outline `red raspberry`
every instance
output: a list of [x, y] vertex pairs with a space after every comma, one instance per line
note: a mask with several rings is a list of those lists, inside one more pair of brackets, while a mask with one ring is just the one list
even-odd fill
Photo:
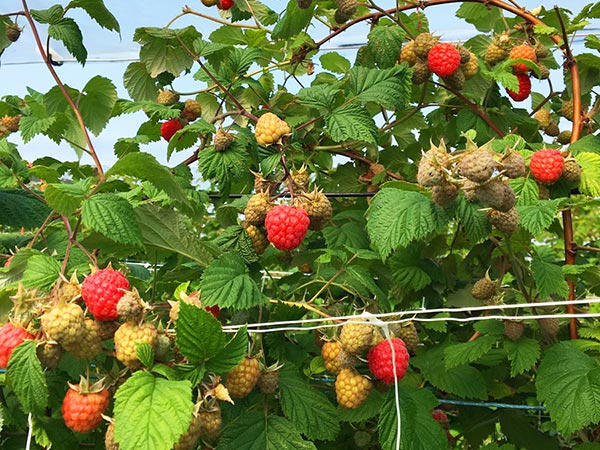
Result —
[[449, 422], [448, 418], [446, 414], [443, 410], [439, 409], [436, 409], [432, 410], [432, 415], [433, 419], [443, 425], [441, 426], [446, 426]]
[[33, 339], [35, 338], [23, 328], [14, 326], [12, 323], [6, 323], [0, 330], [0, 368], [6, 368], [9, 360], [12, 353], [13, 349], [28, 339]]
[[428, 68], [434, 73], [441, 77], [447, 77], [452, 75], [459, 69], [461, 57], [459, 52], [452, 44], [446, 43], [437, 43], [429, 52], [427, 58]]
[[[532, 61], [537, 62], [536, 52], [534, 48], [530, 46], [525, 44], [521, 44], [511, 49], [509, 56], [510, 59], [523, 59]], [[514, 64], [513, 69], [514, 73], [527, 73], [531, 70], [524, 64]]]
[[368, 354], [368, 364], [370, 370], [376, 378], [381, 380], [388, 384], [394, 383], [394, 370], [392, 362], [392, 344], [394, 349], [396, 370], [396, 380], [401, 380], [404, 376], [408, 367], [409, 355], [404, 342], [398, 338], [391, 338], [391, 345], [389, 340], [384, 340], [375, 346], [371, 348]]
[[534, 153], [531, 158], [530, 165], [530, 171], [533, 177], [538, 181], [549, 184], [553, 183], [561, 177], [565, 163], [564, 158], [559, 149], [545, 148]]
[[96, 320], [106, 321], [118, 319], [117, 306], [118, 302], [124, 294], [130, 287], [129, 280], [120, 272], [107, 268], [98, 271], [88, 276], [83, 282], [81, 295], [88, 308]]
[[215, 306], [206, 306], [204, 309], [208, 312], [212, 314], [216, 319], [218, 319], [220, 314], [220, 309], [218, 305], [213, 305]]
[[80, 392], [77, 385], [70, 387], [65, 396], [62, 405], [62, 414], [66, 425], [71, 429], [78, 432], [83, 433], [89, 432], [98, 426], [102, 421], [102, 415], [108, 406], [109, 402], [109, 393], [107, 388], [95, 393], [84, 393]]
[[178, 119], [173, 119], [163, 122], [160, 129], [161, 135], [166, 141], [170, 141], [170, 140], [175, 133], [183, 128], [182, 125]]
[[222, 10], [226, 10], [230, 9], [233, 5], [234, 4], [234, 0], [220, 0], [218, 4], [218, 8]]
[[531, 90], [531, 82], [530, 78], [527, 74], [521, 73], [517, 73], [516, 75], [518, 79], [519, 87], [519, 91], [515, 92], [507, 88], [507, 93], [513, 100], [518, 101], [522, 101], [529, 97]]
[[303, 209], [285, 205], [277, 205], [266, 215], [265, 224], [267, 231], [267, 238], [277, 249], [286, 251], [297, 248], [302, 242], [308, 229], [310, 222], [307, 212]]

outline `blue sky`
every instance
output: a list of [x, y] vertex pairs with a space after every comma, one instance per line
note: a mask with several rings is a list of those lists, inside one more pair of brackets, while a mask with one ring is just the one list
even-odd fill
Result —
[[[105, 0], [105, 4], [114, 14], [121, 26], [121, 35], [103, 30], [84, 13], [76, 10], [70, 14], [78, 23], [82, 29], [89, 56], [87, 64], [83, 67], [75, 62], [67, 62], [57, 70], [64, 83], [80, 90], [92, 76], [101, 75], [114, 81], [120, 97], [128, 97], [121, 80], [129, 61], [137, 57], [139, 47], [132, 40], [135, 29], [142, 26], [163, 26], [186, 5], [211, 15], [216, 14], [216, 8], [205, 8], [199, 0], [178, 1], [152, 0]], [[31, 32], [26, 30], [16, 44], [8, 48], [1, 58], [0, 77], [0, 96], [10, 94], [25, 95], [27, 86], [44, 93], [53, 86], [53, 81], [37, 52]], [[144, 115], [127, 115], [113, 119], [99, 137], [92, 137], [104, 166], [110, 166], [115, 160], [113, 145], [119, 137], [131, 136], [144, 119]], [[448, 40], [466, 40], [474, 33], [474, 29], [454, 16], [457, 4], [426, 9], [426, 13], [433, 31]], [[21, 156], [30, 160], [46, 155], [65, 160], [76, 159], [75, 153], [66, 145], [58, 146], [44, 137], [39, 137], [25, 145], [20, 143]], [[364, 43], [367, 30], [366, 25], [354, 27], [331, 43], [329, 47], [347, 44]], [[180, 19], [174, 26], [181, 27], [193, 23], [205, 37], [219, 25], [196, 17]], [[147, 146], [143, 150], [153, 153], [161, 162], [166, 162], [166, 144], [164, 141]], [[188, 78], [175, 81], [175, 88], [182, 91], [198, 90], [199, 85]], [[2, 13], [21, 10], [21, 0], [2, 0]], [[32, 0], [28, 2], [30, 9], [46, 9], [57, 1]], [[287, 2], [268, 0], [267, 4], [277, 12], [283, 10]], [[173, 155], [168, 164], [173, 165], [189, 156], [189, 151]], [[529, 9], [539, 5], [540, 1], [525, 0], [520, 3]], [[53, 44], [57, 51], [67, 58], [71, 58], [59, 44]], [[551, 3], [572, 7], [572, 1], [556, 0]], [[352, 60], [354, 51], [345, 50], [339, 52]], [[396, 1], [377, 2], [383, 7], [392, 7]], [[589, 2], [579, 1], [577, 9]], [[324, 30], [316, 29], [317, 35], [323, 35]], [[41, 27], [40, 32], [45, 38], [45, 30]], [[92, 161], [84, 156], [85, 163]], [[12, 136], [11, 141], [20, 142]], [[25, 24], [21, 17], [20, 24]], [[69, 2], [62, 1], [63, 6]]]

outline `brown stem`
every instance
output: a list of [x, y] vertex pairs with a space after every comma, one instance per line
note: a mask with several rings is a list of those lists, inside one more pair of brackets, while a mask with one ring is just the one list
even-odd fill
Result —
[[575, 252], [576, 251], [581, 251], [596, 252], [600, 252], [600, 248], [593, 247], [587, 246], [580, 246], [574, 243], [573, 243]]
[[30, 13], [26, 0], [22, 0], [25, 16], [31, 28], [38, 49], [48, 69], [60, 90], [63, 95], [69, 104], [75, 115], [83, 134], [89, 149], [89, 152], [97, 168], [100, 180], [100, 184], [104, 183], [105, 177], [104, 172], [100, 161], [97, 155], [90, 137], [79, 109], [75, 104], [66, 89], [60, 78], [56, 72], [49, 59], [36, 27], [35, 23]]
[[[368, 158], [348, 150], [341, 150], [333, 148], [319, 148], [321, 150], [347, 157], [348, 158], [362, 162], [366, 164], [371, 165], [375, 163]], [[404, 179], [403, 177], [391, 171], [386, 170], [386, 174], [391, 178], [397, 180], [403, 181]]]
[[34, 244], [37, 239], [41, 234], [47, 225], [57, 216], [55, 211], [51, 211], [50, 213], [39, 228], [37, 229], [32, 238], [30, 242], [28, 243], [26, 248], [32, 248]]

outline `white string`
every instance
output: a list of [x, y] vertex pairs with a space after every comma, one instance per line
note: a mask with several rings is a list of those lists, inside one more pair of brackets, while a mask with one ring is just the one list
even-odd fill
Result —
[[29, 426], [28, 432], [25, 450], [30, 450], [31, 446], [33, 429], [32, 416], [31, 412], [28, 415], [28, 428]]

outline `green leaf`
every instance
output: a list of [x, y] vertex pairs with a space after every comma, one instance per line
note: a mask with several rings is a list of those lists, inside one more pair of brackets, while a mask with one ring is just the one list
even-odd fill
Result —
[[444, 360], [445, 346], [439, 346], [428, 351], [424, 354], [411, 358], [411, 364], [420, 369], [423, 375], [431, 384], [440, 389], [449, 393], [457, 395], [464, 398], [473, 398], [483, 400], [487, 399], [486, 384], [484, 377], [478, 370], [471, 366], [467, 365], [462, 365], [448, 369], [447, 368]]
[[539, 367], [536, 382], [537, 393], [539, 400], [543, 401], [549, 412], [552, 420], [556, 423], [559, 430], [566, 435], [570, 434], [590, 424], [596, 424], [600, 419], [600, 367], [597, 361], [584, 353], [569, 342], [560, 342], [547, 351]]
[[[415, 390], [402, 386], [398, 388], [401, 425], [400, 444], [401, 450], [445, 450], [449, 447], [446, 434], [431, 416], [431, 411], [438, 403], [433, 394], [425, 389]], [[394, 389], [389, 389], [385, 403], [381, 409], [380, 419], [378, 424], [379, 438], [382, 450], [396, 450], [398, 413]]]
[[287, 39], [297, 36], [310, 22], [312, 18], [315, 6], [315, 2], [311, 2], [311, 7], [304, 9], [299, 8], [296, 0], [289, 0], [284, 15], [277, 23], [272, 33], [272, 37], [275, 39]]
[[98, 75], [89, 80], [83, 89], [82, 94], [79, 99], [79, 108], [87, 128], [96, 136], [103, 130], [111, 117], [113, 109], [117, 100], [117, 95], [116, 88], [110, 79]]
[[44, 193], [44, 196], [49, 206], [61, 214], [66, 215], [71, 215], [74, 211], [80, 207], [85, 195], [87, 191], [87, 186], [82, 183], [69, 184], [55, 183], [51, 183], [46, 186]]
[[537, 340], [525, 337], [521, 337], [520, 339], [514, 342], [507, 339], [504, 344], [504, 349], [506, 350], [508, 358], [511, 364], [511, 377], [514, 377], [531, 369], [540, 357], [540, 346]]
[[455, 367], [476, 361], [490, 351], [496, 342], [496, 337], [492, 336], [480, 336], [479, 338], [472, 341], [445, 346], [444, 357], [446, 368], [451, 369]]
[[248, 343], [248, 335], [246, 327], [241, 327], [231, 340], [227, 342], [222, 350], [205, 364], [207, 371], [213, 372], [219, 374], [224, 374], [238, 365], [244, 358], [247, 353]]
[[117, 20], [104, 4], [103, 0], [72, 0], [66, 7], [70, 9], [75, 8], [81, 8], [85, 10], [90, 17], [98, 23], [103, 28], [113, 31], [120, 32], [120, 27]]
[[221, 152], [216, 151], [212, 146], [203, 150], [199, 155], [198, 162], [198, 168], [202, 174], [203, 178], [207, 180], [214, 179], [227, 190], [232, 182], [241, 178], [247, 173], [249, 163], [247, 155], [240, 148], [234, 145], [225, 151]]
[[12, 353], [8, 364], [7, 373], [8, 380], [21, 404], [25, 413], [43, 414], [44, 410], [48, 404], [49, 394], [41, 363], [37, 357], [36, 350], [36, 341], [29, 340], [24, 342], [15, 348]]
[[24, 142], [27, 143], [37, 135], [47, 132], [55, 123], [57, 119], [57, 115], [52, 115], [54, 116], [39, 118], [35, 116], [23, 116], [19, 124], [19, 130]]
[[264, 304], [267, 299], [260, 291], [254, 280], [250, 277], [249, 272], [241, 256], [234, 252], [224, 254], [212, 263], [203, 273], [201, 283], [202, 294], [203, 296], [202, 300], [205, 305], [210, 306], [217, 305], [222, 308], [226, 307], [230, 307], [234, 309], [245, 309]]
[[345, 422], [363, 422], [376, 416], [380, 413], [383, 404], [385, 400], [384, 396], [376, 390], [372, 390], [367, 400], [355, 409], [345, 409], [338, 405], [338, 412], [339, 420]]
[[316, 450], [315, 445], [311, 442], [303, 440], [295, 426], [283, 417], [275, 416], [268, 416], [262, 412], [254, 412], [250, 411], [243, 414], [232, 421], [226, 426], [219, 440], [217, 450]]
[[360, 105], [355, 103], [348, 103], [337, 108], [330, 113], [325, 115], [325, 119], [328, 133], [335, 142], [345, 141], [351, 139], [364, 142], [376, 143], [377, 133], [377, 128], [372, 118], [366, 109]]
[[350, 69], [350, 63], [347, 59], [336, 52], [331, 52], [320, 55], [320, 61], [322, 66], [324, 70], [328, 70], [333, 72], [342, 74], [347, 73]]
[[317, 85], [301, 89], [297, 95], [301, 103], [310, 107], [317, 109], [321, 113], [329, 112], [333, 108], [337, 94], [341, 91], [340, 87], [335, 84], [331, 85], [325, 84]]
[[334, 440], [340, 429], [336, 409], [323, 393], [311, 387], [300, 375], [295, 367], [288, 364], [279, 371], [279, 378], [280, 400], [282, 409], [287, 418], [295, 425], [299, 432], [312, 440]]
[[361, 102], [374, 102], [388, 109], [401, 109], [407, 106], [410, 97], [412, 81], [409, 70], [403, 64], [389, 69], [370, 69], [360, 66], [356, 66], [351, 69], [348, 86], [348, 94]]
[[374, 197], [368, 211], [367, 229], [373, 245], [384, 260], [392, 251], [400, 247], [405, 247], [415, 241], [422, 240], [435, 231], [441, 230], [446, 224], [447, 218], [441, 208], [433, 203], [429, 198], [417, 192], [388, 188], [384, 188]]
[[86, 61], [87, 57], [87, 51], [83, 43], [83, 37], [80, 29], [76, 22], [70, 18], [64, 17], [48, 26], [48, 35], [53, 38], [62, 41], [64, 45], [71, 55], [75, 57], [75, 59], [83, 65]]
[[190, 49], [193, 48], [193, 41], [201, 36], [192, 25], [182, 29], [174, 29], [147, 27], [135, 29], [134, 40], [143, 46], [140, 50], [140, 59], [145, 65], [148, 72], [152, 78], [158, 77], [162, 72], [167, 72], [176, 77], [180, 75], [183, 71], [191, 70], [194, 60], [182, 45], [179, 39]]
[[48, 288], [54, 284], [58, 278], [61, 268], [61, 264], [55, 259], [49, 256], [43, 255], [32, 255], [27, 261], [27, 265], [23, 275], [22, 282], [26, 288]]
[[552, 294], [556, 294], [566, 299], [568, 295], [568, 286], [561, 268], [559, 265], [555, 264], [555, 257], [551, 250], [540, 247], [535, 252], [531, 260], [530, 266], [533, 276], [535, 282], [541, 298], [546, 298]]
[[84, 225], [118, 243], [139, 246], [143, 245], [142, 236], [135, 212], [130, 203], [125, 199], [114, 194], [97, 194], [91, 197], [84, 202], [82, 208], [82, 221]]
[[180, 204], [190, 208], [191, 206], [184, 191], [178, 183], [171, 171], [159, 163], [154, 156], [148, 153], [140, 152], [134, 152], [126, 155], [116, 162], [106, 174], [107, 177], [113, 175], [127, 175], [151, 182], [157, 188], [165, 192], [171, 198]]
[[539, 200], [536, 204], [524, 206], [516, 206], [519, 214], [519, 224], [528, 231], [534, 235], [537, 235], [549, 227], [554, 221], [558, 211], [558, 208], [562, 201], [561, 199], [556, 199], [552, 200]]
[[124, 74], [123, 81], [125, 87], [130, 97], [135, 101], [152, 101], [156, 100], [158, 89], [156, 81], [149, 73], [144, 62], [132, 62], [127, 67]]
[[491, 229], [489, 221], [478, 205], [467, 201], [463, 196], [459, 196], [457, 203], [457, 207], [455, 211], [455, 217], [463, 227], [465, 232], [465, 236], [474, 244], [480, 242], [489, 236]]
[[152, 247], [173, 252], [178, 253], [197, 262], [202, 266], [208, 266], [215, 256], [219, 253], [218, 249], [214, 247], [210, 244], [201, 240], [199, 236], [188, 229], [185, 223], [185, 219], [178, 213], [172, 209], [162, 208], [155, 205], [145, 205], [135, 209], [142, 235], [143, 243], [147, 247]]
[[37, 21], [41, 23], [47, 24], [51, 24], [58, 23], [61, 19], [64, 14], [64, 8], [60, 5], [53, 5], [46, 10], [38, 10], [32, 9], [30, 12], [33, 18]]
[[406, 251], [398, 252], [391, 257], [389, 261], [389, 265], [394, 282], [403, 288], [412, 291], [418, 291], [431, 284], [432, 280], [426, 269], [432, 269], [427, 267], [421, 255], [417, 252], [408, 250]]
[[179, 349], [189, 362], [194, 363], [203, 362], [215, 356], [224, 349], [225, 341], [225, 337], [220, 323], [212, 314], [193, 305], [181, 301], [179, 315], [175, 325], [176, 331], [176, 342]]
[[388, 68], [397, 64], [405, 34], [401, 27], [395, 24], [388, 26], [379, 24], [371, 28], [368, 37], [368, 42], [367, 47], [370, 51], [379, 67], [384, 68]]
[[154, 348], [150, 345], [146, 343], [142, 343], [137, 345], [136, 349], [136, 353], [137, 357], [142, 363], [146, 368], [151, 368], [154, 364], [155, 352]]
[[556, 436], [552, 436], [545, 432], [540, 430], [537, 418], [525, 411], [504, 409], [499, 411], [498, 415], [500, 420], [500, 425], [502, 432], [508, 440], [520, 449], [535, 450], [559, 450], [559, 442]]
[[578, 189], [583, 193], [587, 195], [596, 197], [600, 196], [600, 153], [583, 152], [576, 155], [575, 158], [582, 169], [581, 181]]
[[115, 396], [114, 414], [115, 424], [115, 441], [120, 444], [120, 450], [135, 450], [145, 448], [151, 448], [155, 450], [170, 450], [182, 434], [187, 430], [192, 419], [194, 404], [192, 400], [191, 384], [187, 381], [172, 381], [153, 377], [149, 372], [137, 371], [119, 388]]
[[45, 204], [25, 191], [21, 190], [0, 190], [0, 225], [6, 225], [12, 227], [18, 228], [22, 227], [27, 228], [34, 228], [40, 226], [45, 220], [52, 210]]
[[521, 178], [510, 180], [511, 187], [513, 188], [517, 197], [517, 206], [524, 206], [536, 204], [539, 202], [539, 188], [537, 184], [533, 178], [529, 177], [521, 177]]

